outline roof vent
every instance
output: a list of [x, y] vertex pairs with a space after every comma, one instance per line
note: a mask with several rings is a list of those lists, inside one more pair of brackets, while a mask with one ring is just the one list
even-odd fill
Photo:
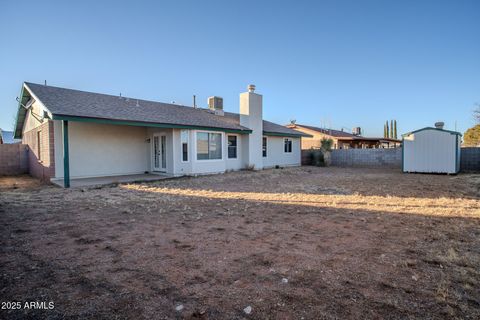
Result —
[[254, 93], [254, 92], [256, 88], [257, 87], [253, 84], [250, 84], [248, 87], [248, 92]]
[[443, 129], [444, 125], [444, 122], [436, 122], [435, 124], [435, 128], [439, 129]]

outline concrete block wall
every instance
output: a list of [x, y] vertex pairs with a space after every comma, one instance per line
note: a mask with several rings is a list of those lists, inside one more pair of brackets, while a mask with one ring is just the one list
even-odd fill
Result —
[[[50, 120], [23, 134], [22, 143], [28, 146], [28, 154], [29, 174], [43, 181], [48, 181], [55, 176], [54, 138], [54, 130], [53, 121]], [[38, 143], [38, 134], [40, 131], [40, 149]]]
[[463, 172], [480, 172], [480, 147], [464, 147], [466, 148], [461, 148], [460, 165], [460, 171]]
[[28, 173], [29, 170], [28, 165], [28, 155], [27, 146], [22, 144], [0, 144], [0, 175], [16, 175]]
[[401, 169], [402, 163], [402, 148], [386, 148], [384, 149], [381, 148], [377, 149], [340, 149], [332, 150], [331, 158], [332, 162], [331, 166], [348, 167], [377, 167], [396, 168]]

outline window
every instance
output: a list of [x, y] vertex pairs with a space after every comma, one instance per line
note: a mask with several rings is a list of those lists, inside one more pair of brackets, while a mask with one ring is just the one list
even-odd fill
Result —
[[288, 138], [285, 138], [284, 141], [284, 152], [287, 153], [291, 153], [292, 151], [292, 140]]
[[236, 159], [237, 157], [237, 136], [233, 135], [229, 135], [228, 138], [228, 158], [231, 159]]
[[209, 160], [222, 159], [222, 136], [220, 133], [198, 132], [197, 135], [197, 160]]
[[182, 160], [183, 162], [187, 162], [188, 160], [188, 130], [181, 130], [181, 134], [182, 156]]
[[263, 157], [267, 157], [267, 137], [263, 137], [262, 146], [262, 153]]
[[38, 160], [42, 160], [41, 157], [41, 131], [38, 131], [37, 134], [37, 152]]

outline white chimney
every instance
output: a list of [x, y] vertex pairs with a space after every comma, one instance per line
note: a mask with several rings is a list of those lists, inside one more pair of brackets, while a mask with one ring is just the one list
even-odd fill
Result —
[[242, 93], [240, 95], [240, 125], [248, 128], [252, 130], [252, 133], [244, 136], [246, 138], [248, 147], [246, 157], [247, 166], [253, 166], [255, 170], [259, 170], [263, 169], [262, 141], [263, 135], [263, 99], [262, 95], [255, 93], [255, 85], [248, 85], [248, 92]]

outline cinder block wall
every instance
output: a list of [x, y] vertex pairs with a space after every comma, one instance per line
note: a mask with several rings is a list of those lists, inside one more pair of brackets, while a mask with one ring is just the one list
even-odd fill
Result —
[[460, 167], [460, 171], [465, 172], [480, 172], [480, 147], [464, 147], [466, 148], [461, 148]]
[[[23, 134], [22, 141], [23, 144], [28, 145], [28, 155], [29, 171], [31, 175], [43, 181], [48, 181], [55, 176], [54, 135], [53, 121], [49, 120], [41, 125]], [[38, 142], [38, 134], [40, 131], [40, 149]]]
[[22, 144], [0, 144], [0, 175], [15, 175], [28, 173], [28, 165], [27, 146]]
[[332, 166], [349, 167], [384, 167], [401, 169], [402, 163], [402, 148], [390, 148], [388, 149], [340, 149], [332, 150]]

